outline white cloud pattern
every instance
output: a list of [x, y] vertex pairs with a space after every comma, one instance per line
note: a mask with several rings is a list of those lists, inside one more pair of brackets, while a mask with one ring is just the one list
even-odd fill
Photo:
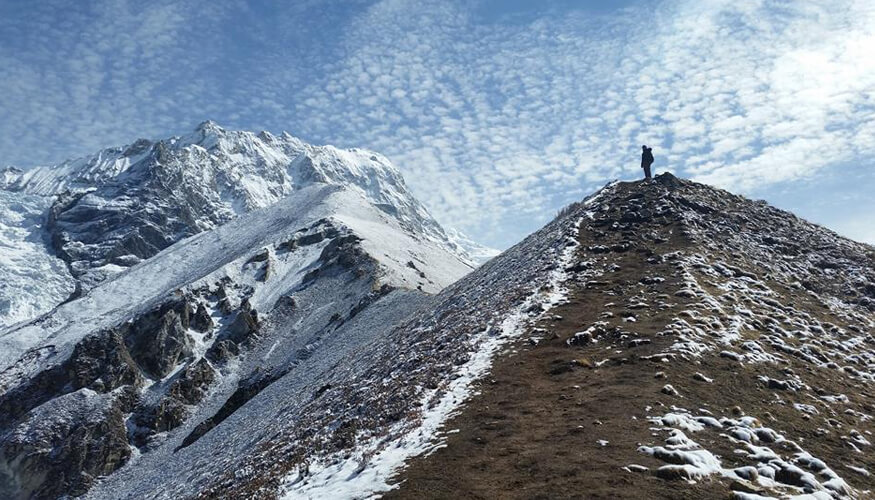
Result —
[[[378, 1], [306, 2], [268, 12], [238, 3], [139, 4], [114, 1], [70, 11], [68, 5], [0, 6], [0, 63], [6, 77], [0, 80], [0, 163], [48, 163], [144, 135], [158, 137], [181, 132], [207, 117], [233, 128], [287, 130], [309, 141], [368, 147], [388, 155], [402, 170], [412, 188], [438, 218], [488, 244], [506, 247], [550, 218], [558, 208], [611, 179], [637, 177], [640, 144], [653, 145], [657, 167], [717, 185], [769, 197], [769, 187], [815, 178], [829, 169], [862, 162], [871, 180], [875, 150], [875, 17], [875, 5], [867, 1], [808, 2], [695, 0], [640, 3], [606, 13], [564, 7], [522, 16], [484, 16], [481, 8], [465, 2]], [[846, 224], [850, 233], [867, 238], [854, 224]]]

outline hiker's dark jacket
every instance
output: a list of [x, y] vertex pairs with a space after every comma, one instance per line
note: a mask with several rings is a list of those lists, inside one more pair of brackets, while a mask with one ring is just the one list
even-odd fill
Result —
[[642, 159], [641, 164], [642, 168], [649, 167], [654, 161], [654, 157], [653, 157], [651, 148], [646, 148], [642, 153]]

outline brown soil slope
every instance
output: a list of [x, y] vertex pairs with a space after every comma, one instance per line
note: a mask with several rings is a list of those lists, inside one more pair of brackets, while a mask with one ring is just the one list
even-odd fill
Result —
[[580, 247], [568, 282], [569, 300], [551, 311], [539, 325], [495, 359], [490, 375], [479, 383], [478, 392], [446, 426], [445, 446], [413, 460], [395, 479], [399, 486], [386, 498], [726, 498], [750, 493], [778, 497], [812, 492], [837, 498], [865, 498], [875, 491], [875, 458], [871, 446], [875, 408], [875, 370], [873, 248], [843, 239], [826, 230], [759, 203], [666, 175], [651, 183], [623, 183], [609, 189], [580, 227]]

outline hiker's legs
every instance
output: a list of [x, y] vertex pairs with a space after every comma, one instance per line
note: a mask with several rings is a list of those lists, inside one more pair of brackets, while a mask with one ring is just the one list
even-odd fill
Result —
[[644, 168], [645, 174], [645, 178], [648, 180], [652, 179], [651, 178], [651, 169], [650, 165], [645, 165]]

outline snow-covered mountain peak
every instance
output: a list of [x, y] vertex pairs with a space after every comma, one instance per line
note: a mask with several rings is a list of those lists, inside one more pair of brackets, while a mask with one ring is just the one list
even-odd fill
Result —
[[[383, 155], [360, 149], [340, 149], [333, 146], [316, 146], [308, 144], [284, 131], [279, 137], [265, 131], [258, 133], [228, 130], [212, 121], [205, 121], [188, 134], [157, 140], [140, 139], [126, 146], [107, 148], [94, 154], [48, 166], [40, 166], [25, 170], [8, 167], [3, 172], [1, 188], [41, 195], [56, 195], [66, 190], [77, 191], [112, 183], [130, 183], [130, 174], [154, 171], [156, 166], [173, 166], [173, 173], [186, 172], [190, 177], [207, 170], [207, 178], [224, 174], [230, 181], [257, 176], [264, 178], [273, 196], [259, 196], [258, 187], [252, 184], [252, 179], [245, 179], [243, 190], [253, 208], [260, 208], [295, 189], [319, 182], [354, 186], [378, 202], [404, 199], [408, 203], [413, 198], [408, 192], [400, 173]], [[395, 192], [383, 193], [387, 189]]]
[[[302, 189], [318, 184], [328, 184], [354, 190], [417, 237], [433, 242], [471, 263], [480, 260], [485, 253], [468, 254], [469, 244], [460, 245], [454, 237], [449, 236], [408, 189], [399, 170], [384, 156], [367, 150], [310, 145], [285, 132], [277, 136], [269, 133], [229, 130], [212, 121], [204, 121], [190, 133], [159, 140], [140, 139], [126, 146], [103, 149], [97, 153], [51, 166], [36, 167], [26, 170], [6, 168], [0, 178], [0, 187], [14, 195], [47, 197], [46, 237], [56, 255], [65, 261], [79, 286], [87, 290], [104, 279], [150, 257], [182, 238], [216, 227], [251, 211], [268, 207]], [[12, 288], [39, 289], [34, 282]], [[30, 274], [23, 271], [12, 274], [23, 276]], [[0, 294], [0, 303], [8, 298]]]
[[202, 122], [197, 126], [195, 130], [199, 132], [208, 133], [224, 133], [225, 129], [218, 124], [214, 121], [209, 119]]

